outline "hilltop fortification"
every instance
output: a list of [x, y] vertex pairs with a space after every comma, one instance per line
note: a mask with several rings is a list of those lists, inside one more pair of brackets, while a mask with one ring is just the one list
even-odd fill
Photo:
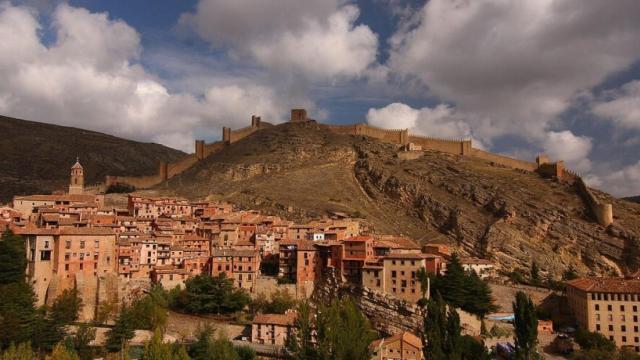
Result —
[[[471, 139], [445, 139], [412, 134], [406, 129], [385, 129], [362, 123], [348, 125], [318, 124], [322, 128], [341, 135], [364, 136], [397, 145], [412, 152], [433, 151], [482, 159], [494, 164], [517, 170], [536, 173], [541, 176], [555, 179], [575, 186], [589, 208], [593, 219], [603, 226], [610, 226], [613, 222], [613, 204], [601, 202], [593, 192], [589, 190], [582, 178], [577, 174], [565, 168], [562, 160], [551, 162], [547, 156], [543, 155], [538, 156], [535, 162], [524, 161], [474, 148]], [[160, 162], [157, 175], [138, 177], [128, 177], [106, 176], [105, 187], [117, 183], [126, 183], [134, 186], [139, 189], [147, 189], [160, 184], [192, 167], [197, 163], [220, 151], [229, 145], [237, 142], [260, 130], [274, 125], [263, 122], [260, 117], [253, 115], [251, 119], [251, 125], [244, 128], [233, 130], [227, 127], [222, 127], [222, 141], [210, 143], [200, 140], [195, 140], [195, 152], [175, 162], [168, 163]], [[307, 117], [306, 109], [291, 109], [290, 123], [318, 122]], [[416, 158], [405, 154], [404, 158]], [[398, 156], [403, 158], [402, 154]]]

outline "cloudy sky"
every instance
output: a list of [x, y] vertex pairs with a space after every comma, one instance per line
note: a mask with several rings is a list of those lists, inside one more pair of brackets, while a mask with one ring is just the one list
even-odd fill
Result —
[[306, 107], [317, 120], [332, 123], [366, 122], [388, 128], [409, 128], [412, 132], [431, 136], [472, 138], [479, 147], [529, 160], [542, 152], [567, 162], [569, 166], [584, 175], [592, 185], [621, 196], [640, 193], [640, 0], [440, 0], [420, 1], [398, 0], [152, 0], [0, 1], [0, 114], [32, 120], [87, 128], [137, 140], [157, 142], [191, 152], [194, 138], [218, 139], [221, 126], [245, 127], [253, 113], [272, 123], [286, 120], [291, 107]]

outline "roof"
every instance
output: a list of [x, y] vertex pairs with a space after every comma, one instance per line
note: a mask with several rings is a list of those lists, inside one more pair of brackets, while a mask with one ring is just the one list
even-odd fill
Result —
[[391, 253], [384, 256], [384, 259], [413, 259], [418, 260], [430, 258], [435, 258], [439, 257], [439, 256], [431, 254], [415, 253]]
[[73, 169], [83, 169], [82, 165], [79, 162], [79, 158], [77, 158], [75, 164], [70, 168]]
[[79, 228], [68, 228], [60, 229], [60, 235], [115, 235], [115, 233], [112, 229], [103, 227], [83, 227]]
[[409, 344], [419, 349], [422, 349], [422, 342], [420, 338], [413, 334], [409, 332], [404, 331], [394, 335], [390, 337], [376, 340], [371, 343], [369, 347], [372, 349], [374, 349], [384, 345], [392, 343], [400, 340]]
[[378, 238], [378, 242], [386, 243], [389, 244], [389, 243], [393, 245], [393, 247], [399, 248], [410, 249], [420, 249], [420, 246], [413, 240], [409, 238], [401, 236], [383, 235]]
[[211, 252], [211, 256], [216, 257], [235, 256], [239, 256], [248, 257], [257, 256], [257, 251], [253, 250], [249, 250], [227, 249], [213, 249]]
[[581, 278], [568, 281], [566, 284], [571, 287], [587, 292], [614, 293], [625, 293], [640, 294], [640, 279], [629, 279], [614, 277], [612, 278]]
[[309, 240], [290, 240], [288, 241], [281, 241], [279, 244], [280, 248], [290, 246], [296, 246], [297, 250], [306, 251], [311, 251], [316, 250], [315, 244], [313, 241]]
[[296, 318], [296, 312], [289, 312], [284, 314], [256, 314], [253, 320], [252, 324], [265, 324], [272, 325], [289, 326], [293, 326], [295, 322]]
[[91, 202], [95, 201], [95, 195], [73, 194], [65, 194], [63, 195], [38, 195], [16, 196], [14, 198], [14, 202], [15, 200], [36, 201], [59, 201], [82, 202]]

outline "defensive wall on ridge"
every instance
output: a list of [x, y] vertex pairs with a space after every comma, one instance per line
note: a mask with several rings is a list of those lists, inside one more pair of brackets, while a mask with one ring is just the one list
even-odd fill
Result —
[[[551, 162], [547, 156], [543, 155], [538, 156], [535, 162], [524, 161], [474, 148], [470, 139], [444, 139], [410, 134], [407, 129], [385, 129], [362, 123], [349, 125], [320, 124], [320, 126], [337, 134], [371, 137], [384, 142], [413, 147], [417, 146], [423, 150], [430, 150], [464, 156], [470, 156], [485, 160], [498, 165], [514, 169], [531, 172], [536, 172], [542, 176], [556, 179], [560, 181], [575, 185], [581, 196], [599, 224], [607, 226], [613, 222], [612, 204], [601, 203], [593, 193], [589, 190], [581, 177], [577, 174], [566, 169], [562, 161]], [[168, 163], [160, 162], [157, 174], [148, 176], [134, 177], [107, 176], [105, 183], [105, 188], [112, 184], [119, 183], [124, 183], [132, 185], [139, 189], [149, 188], [159, 184], [179, 174], [193, 166], [198, 162], [219, 151], [228, 145], [236, 142], [272, 124], [262, 122], [260, 116], [252, 116], [250, 126], [235, 130], [223, 126], [222, 133], [222, 140], [208, 144], [201, 140], [195, 140], [195, 152], [175, 162]], [[292, 109], [290, 122], [305, 122], [314, 120], [308, 118], [305, 109]], [[418, 156], [402, 156], [403, 159], [412, 159]]]

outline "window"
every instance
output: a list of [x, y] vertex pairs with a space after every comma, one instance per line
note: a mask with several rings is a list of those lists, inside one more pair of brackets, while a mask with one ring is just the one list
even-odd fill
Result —
[[622, 336], [622, 342], [627, 342], [627, 340], [626, 336]]
[[41, 256], [40, 260], [43, 261], [50, 261], [51, 259], [51, 250], [44, 250], [46, 251], [41, 251]]
[[65, 253], [65, 261], [69, 261], [70, 259], [70, 253]]
[[85, 242], [86, 241], [82, 240], [80, 242], [80, 248], [83, 249], [85, 248]]
[[608, 327], [609, 331], [613, 331], [613, 325], [609, 325]]
[[598, 311], [600, 310], [599, 305], [600, 304], [595, 304], [595, 310]]
[[626, 326], [625, 325], [621, 325], [621, 331], [626, 332]]
[[99, 240], [95, 240], [94, 242], [94, 246], [95, 248], [99, 248]]
[[70, 249], [71, 247], [71, 242], [70, 240], [66, 240], [65, 243], [65, 247], [66, 249]]
[[69, 264], [65, 264], [65, 271], [68, 271], [69, 269]]
[[596, 324], [596, 330], [599, 331], [600, 331], [600, 324]]
[[596, 321], [600, 321], [600, 314], [596, 314]]
[[49, 241], [45, 241], [44, 246], [45, 249], [49, 248]]
[[392, 277], [395, 278], [397, 276], [396, 271], [392, 271]]
[[[610, 303], [608, 306], [607, 304], [607, 309], [608, 311], [612, 311], [612, 306]], [[605, 296], [606, 298], [606, 293]]]
[[83, 270], [83, 263], [80, 263], [80, 270]]
[[625, 306], [624, 305], [620, 305], [620, 311], [625, 311]]
[[636, 322], [638, 322], [638, 316], [636, 315], [633, 316], [633, 321]]
[[633, 306], [633, 311], [636, 312], [637, 312], [637, 308], [638, 309], [636, 305]]

